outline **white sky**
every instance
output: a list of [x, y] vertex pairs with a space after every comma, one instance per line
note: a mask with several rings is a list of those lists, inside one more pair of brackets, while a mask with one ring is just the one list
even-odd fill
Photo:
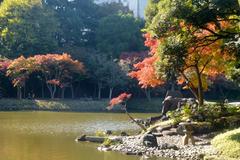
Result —
[[[140, 13], [139, 13], [142, 18], [144, 17], [144, 10], [147, 4], [147, 0], [121, 0], [124, 4], [129, 6], [129, 8], [133, 11], [135, 16], [137, 16], [137, 1], [139, 1], [139, 7]], [[109, 2], [117, 2], [120, 0], [95, 0], [96, 3]]]

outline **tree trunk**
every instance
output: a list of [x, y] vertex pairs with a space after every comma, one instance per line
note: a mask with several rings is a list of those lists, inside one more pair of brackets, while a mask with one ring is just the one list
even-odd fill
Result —
[[135, 123], [142, 129], [145, 131], [147, 131], [146, 127], [142, 124], [138, 122], [128, 113], [126, 105], [124, 107], [125, 112], [130, 119]]
[[109, 93], [109, 98], [111, 101], [112, 97], [113, 89], [115, 88], [111, 87], [110, 86]]
[[204, 102], [203, 99], [204, 98], [203, 95], [203, 90], [202, 81], [201, 74], [199, 70], [198, 66], [195, 66], [196, 74], [197, 74], [198, 88], [198, 96], [199, 106], [202, 106]]
[[149, 89], [145, 89], [145, 94], [149, 102], [151, 101], [151, 90]]
[[56, 85], [54, 85], [52, 86], [47, 84], [47, 88], [49, 89], [51, 99], [54, 99], [55, 97], [56, 89]]
[[41, 95], [42, 99], [45, 98], [44, 91], [44, 83], [42, 83], [41, 88]]
[[189, 89], [192, 93], [197, 100], [198, 98], [198, 97], [197, 93], [194, 89], [192, 84], [184, 73], [185, 72], [181, 72], [180, 70], [180, 72], [184, 78], [189, 88]]
[[61, 90], [61, 98], [64, 99], [65, 97], [65, 88], [64, 86]]
[[97, 92], [97, 85], [94, 85], [93, 98], [96, 98], [97, 94], [96, 96]]
[[175, 91], [175, 83], [173, 82], [171, 82], [171, 91]]
[[18, 99], [20, 99], [21, 101], [22, 97], [22, 91], [21, 87], [17, 87], [17, 95]]
[[26, 88], [24, 84], [23, 89], [23, 94], [22, 98], [25, 98], [26, 96]]
[[101, 97], [101, 93], [102, 87], [102, 83], [98, 83], [98, 98], [100, 101]]
[[73, 100], [75, 97], [73, 85], [70, 86], [71, 90], [71, 96]]
[[57, 88], [55, 84], [53, 87], [53, 92], [52, 99], [56, 98], [55, 97], [56, 90]]

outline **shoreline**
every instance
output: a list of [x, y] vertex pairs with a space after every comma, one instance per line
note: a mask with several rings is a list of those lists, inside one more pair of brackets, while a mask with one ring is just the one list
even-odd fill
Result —
[[122, 138], [122, 144], [120, 144], [114, 145], [110, 147], [110, 150], [120, 152], [124, 154], [131, 155], [136, 155], [150, 157], [157, 157], [168, 158], [176, 160], [202, 160], [204, 156], [209, 155], [207, 156], [217, 155], [217, 151], [214, 148], [210, 143], [210, 139], [203, 139], [199, 141], [196, 142], [196, 145], [188, 145], [184, 146], [180, 144], [182, 141], [182, 136], [177, 135], [171, 136], [166, 136], [158, 137], [157, 139], [158, 143], [158, 147], [147, 147], [141, 144], [142, 135], [139, 135], [135, 136], [131, 136]]
[[[21, 99], [23, 100], [15, 99], [7, 99], [3, 98], [5, 99], [0, 99], [0, 111], [46, 111], [63, 112], [87, 112], [98, 113], [96, 112], [102, 113], [106, 112], [107, 113], [121, 113], [123, 112], [120, 106], [116, 106], [113, 110], [109, 111], [106, 108], [108, 105], [109, 100], [107, 99], [98, 100], [78, 99]], [[133, 101], [129, 108], [129, 112], [134, 113], [160, 113], [160, 108], [157, 104], [161, 102], [161, 101], [162, 100], [158, 99], [153, 100], [152, 104], [156, 104], [151, 108], [152, 107], [145, 107], [148, 106], [152, 106], [151, 103], [147, 102], [142, 104], [142, 106], [134, 107], [138, 105], [134, 102], [139, 100], [137, 99]]]

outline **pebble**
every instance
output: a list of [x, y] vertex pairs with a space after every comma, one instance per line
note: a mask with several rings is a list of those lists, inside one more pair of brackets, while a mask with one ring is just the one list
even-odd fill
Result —
[[198, 160], [202, 159], [203, 155], [216, 155], [217, 153], [213, 148], [208, 142], [210, 141], [206, 140], [197, 141], [195, 146], [191, 145], [189, 145], [185, 146], [181, 145], [182, 141], [182, 136], [176, 135], [172, 135], [174, 136], [162, 136], [157, 138], [158, 142], [158, 147], [146, 147], [141, 144], [140, 140], [140, 136], [133, 136], [123, 137], [122, 142], [122, 144], [118, 144], [112, 147], [112, 150], [117, 151], [124, 153], [128, 155], [136, 155], [155, 156], [162, 157], [171, 158], [179, 160]]

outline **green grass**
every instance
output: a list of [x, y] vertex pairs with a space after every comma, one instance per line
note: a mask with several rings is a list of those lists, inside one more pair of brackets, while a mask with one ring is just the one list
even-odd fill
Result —
[[232, 130], [222, 134], [216, 136], [212, 141], [213, 146], [219, 151], [222, 155], [227, 156], [231, 158], [240, 159], [240, 128], [234, 130]]
[[[44, 100], [36, 99], [32, 100], [24, 99], [20, 100], [16, 99], [0, 99], [0, 111], [22, 111], [27, 110], [25, 111], [31, 110], [62, 111], [66, 111], [87, 112], [109, 112], [106, 108], [108, 104], [109, 100], [108, 99], [96, 100], [86, 101], [88, 100], [79, 100], [63, 99], [65, 100], [59, 99], [53, 99], [55, 100], [47, 99], [42, 99]], [[149, 102], [145, 99], [135, 99], [128, 104], [129, 110], [131, 112], [156, 112], [160, 110], [159, 104], [161, 104], [161, 100], [157, 99], [153, 99], [152, 102]], [[110, 112], [122, 112], [121, 107], [117, 106]]]
[[70, 111], [93, 112], [102, 112], [106, 111], [106, 107], [108, 103], [108, 101], [107, 100], [95, 101], [73, 100], [57, 100], [59, 99], [53, 100], [31, 100], [5, 99], [1, 99], [0, 102], [0, 110], [3, 111], [9, 111], [28, 110], [37, 110], [56, 111]]

